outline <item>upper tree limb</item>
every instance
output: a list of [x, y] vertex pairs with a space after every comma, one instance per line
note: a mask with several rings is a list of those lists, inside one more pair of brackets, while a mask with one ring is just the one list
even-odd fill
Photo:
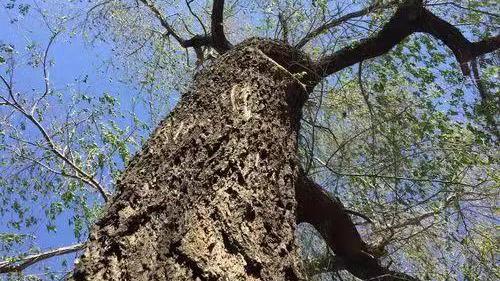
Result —
[[345, 68], [365, 60], [379, 56], [386, 53], [411, 34], [419, 32], [427, 33], [440, 40], [451, 49], [465, 74], [469, 72], [467, 63], [478, 56], [497, 50], [500, 46], [500, 36], [489, 37], [477, 42], [472, 42], [465, 38], [458, 28], [435, 15], [425, 8], [420, 1], [407, 1], [398, 8], [396, 12], [392, 17], [382, 28], [378, 33], [373, 36], [341, 49], [334, 53], [320, 58], [316, 63], [317, 71], [323, 78]]

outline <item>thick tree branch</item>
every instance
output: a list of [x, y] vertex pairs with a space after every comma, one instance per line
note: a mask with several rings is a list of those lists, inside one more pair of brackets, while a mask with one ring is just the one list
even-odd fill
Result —
[[478, 42], [471, 42], [463, 36], [459, 29], [428, 11], [422, 5], [421, 1], [414, 0], [406, 2], [400, 6], [394, 15], [382, 28], [378, 33], [374, 36], [342, 49], [330, 55], [324, 57], [317, 62], [317, 68], [320, 74], [324, 77], [364, 60], [379, 56], [387, 52], [410, 35], [417, 32], [421, 32], [429, 34], [440, 40], [451, 49], [461, 66], [462, 70], [465, 74], [469, 74], [468, 62], [478, 56], [497, 50], [500, 46], [500, 36], [493, 37], [484, 39]]
[[296, 196], [298, 205], [297, 210], [297, 223], [306, 222], [312, 224], [320, 233], [337, 257], [343, 260], [345, 267], [350, 273], [359, 278], [366, 280], [418, 280], [405, 274], [392, 271], [380, 265], [379, 261], [371, 252], [369, 248], [362, 239], [354, 224], [342, 204], [339, 200], [330, 196], [325, 190], [305, 176], [301, 176], [296, 187]]
[[494, 51], [500, 48], [500, 37], [499, 35], [476, 42], [471, 42], [463, 36], [459, 29], [425, 9], [421, 7], [421, 13], [419, 21], [419, 26], [417, 27], [417, 31], [430, 34], [441, 41], [451, 49], [466, 74], [470, 72], [466, 63], [477, 57]]
[[310, 32], [295, 45], [296, 48], [301, 48], [305, 46], [309, 42], [313, 39], [327, 31], [349, 20], [360, 17], [364, 16], [376, 10], [387, 8], [395, 4], [397, 0], [395, 1], [391, 1], [385, 4], [381, 1], [377, 1], [369, 6], [365, 8], [345, 15], [338, 18], [332, 19], [316, 28]]
[[80, 250], [84, 247], [84, 243], [79, 243], [73, 245], [59, 248], [40, 253], [26, 256], [16, 261], [0, 261], [0, 273], [17, 272], [21, 271], [30, 266], [34, 264], [43, 260], [51, 258], [57, 256], [71, 253]]
[[221, 54], [232, 48], [232, 45], [227, 39], [224, 32], [223, 17], [224, 4], [224, 0], [214, 0], [211, 18], [211, 29], [213, 45], [214, 49]]
[[217, 52], [221, 54], [232, 48], [232, 44], [227, 40], [224, 32], [223, 19], [224, 0], [214, 0], [211, 18], [211, 34], [207, 35], [204, 25], [199, 18], [195, 15], [191, 9], [190, 4], [193, 1], [186, 1], [189, 10], [197, 19], [206, 33], [203, 35], [196, 35], [188, 39], [186, 39], [179, 35], [166, 19], [158, 7], [150, 0], [140, 0], [154, 15], [159, 21], [166, 31], [166, 36], [171, 36], [184, 48], [193, 48], [199, 52], [200, 48], [206, 46], [213, 47]]

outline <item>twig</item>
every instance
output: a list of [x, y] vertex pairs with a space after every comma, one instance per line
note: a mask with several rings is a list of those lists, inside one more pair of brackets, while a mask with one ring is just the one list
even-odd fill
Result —
[[43, 76], [45, 89], [43, 94], [37, 99], [33, 105], [31, 110], [31, 114], [33, 114], [39, 102], [43, 99], [49, 94], [50, 90], [49, 71], [48, 73], [47, 61], [50, 48], [53, 43], [58, 35], [61, 33], [61, 30], [56, 31], [58, 32], [53, 33], [53, 34], [50, 38], [46, 48], [44, 54], [42, 65], [43, 69]]
[[330, 167], [323, 161], [317, 157], [314, 157], [315, 160], [333, 173], [339, 176], [352, 177], [364, 177], [375, 178], [392, 179], [408, 181], [419, 182], [426, 182], [457, 185], [471, 187], [477, 187], [478, 185], [469, 184], [460, 182], [440, 180], [436, 179], [420, 178], [412, 178], [396, 176], [383, 175], [373, 174], [364, 174], [348, 173], [344, 173], [337, 171]]
[[59, 248], [40, 253], [36, 254], [30, 255], [20, 258], [16, 261], [0, 261], [0, 273], [16, 272], [21, 271], [30, 266], [36, 263], [49, 258], [61, 255], [72, 253], [80, 250], [84, 247], [85, 243], [79, 243], [73, 245]]

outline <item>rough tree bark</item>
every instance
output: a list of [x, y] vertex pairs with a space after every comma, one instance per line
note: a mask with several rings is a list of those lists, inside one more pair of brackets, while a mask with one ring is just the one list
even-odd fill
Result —
[[[296, 154], [301, 107], [306, 98], [306, 86], [289, 70], [299, 68], [280, 65], [279, 61], [308, 62], [303, 55], [289, 47], [269, 41], [250, 40], [229, 51], [196, 77], [193, 88], [183, 96], [177, 107], [161, 124], [139, 154], [134, 157], [117, 185], [118, 193], [91, 234], [90, 240], [73, 276], [74, 280], [303, 280], [294, 234], [296, 223], [296, 203], [294, 190], [299, 174], [299, 165]], [[274, 50], [266, 54], [262, 50]]]

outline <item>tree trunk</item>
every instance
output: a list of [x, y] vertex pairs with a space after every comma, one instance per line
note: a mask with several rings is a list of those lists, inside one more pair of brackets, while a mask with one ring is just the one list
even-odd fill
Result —
[[252, 39], [236, 47], [222, 56], [195, 77], [193, 88], [185, 94], [173, 112], [158, 127], [140, 153], [133, 158], [117, 185], [118, 193], [106, 209], [103, 217], [91, 232], [90, 240], [75, 269], [72, 279], [76, 280], [303, 280], [297, 246], [294, 236], [296, 225], [296, 211], [295, 188], [299, 174], [299, 164], [296, 154], [301, 108], [307, 96], [306, 88], [284, 62], [296, 62], [304, 59], [301, 54], [284, 45]]

